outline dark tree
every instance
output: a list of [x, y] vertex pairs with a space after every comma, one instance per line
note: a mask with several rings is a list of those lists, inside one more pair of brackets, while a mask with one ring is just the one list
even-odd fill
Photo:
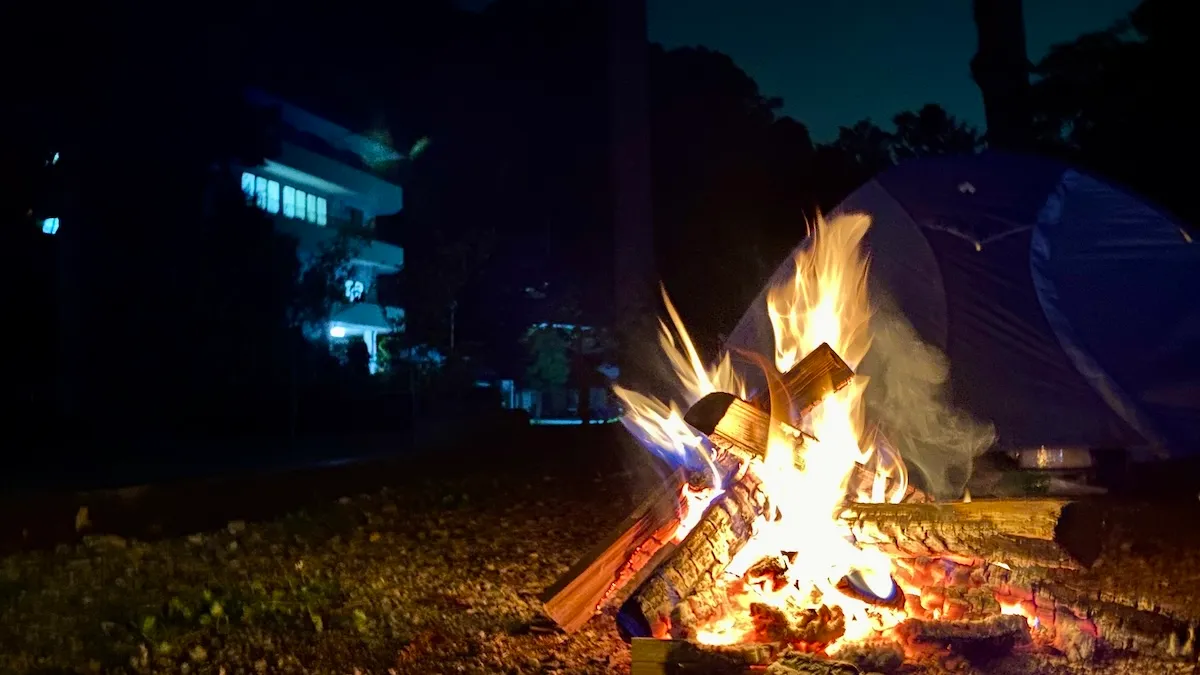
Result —
[[896, 129], [892, 136], [892, 151], [896, 161], [929, 156], [959, 154], [972, 154], [979, 151], [982, 146], [981, 138], [975, 129], [955, 118], [939, 105], [930, 103], [915, 112], [908, 111], [897, 114], [893, 120]]
[[1085, 35], [1069, 43], [1057, 45], [1035, 66], [1032, 96], [1035, 123], [1043, 149], [1060, 153], [1088, 168], [1111, 177], [1168, 206], [1190, 223], [1200, 218], [1192, 192], [1190, 172], [1178, 169], [1180, 158], [1195, 157], [1200, 150], [1189, 117], [1166, 113], [1184, 90], [1177, 74], [1194, 49], [1186, 29], [1192, 19], [1183, 12], [1183, 4], [1159, 0], [1146, 0], [1126, 20], [1105, 31]]
[[712, 348], [716, 334], [729, 330], [758, 290], [765, 273], [781, 258], [778, 241], [790, 239], [803, 228], [804, 210], [782, 213], [795, 206], [810, 210], [815, 204], [804, 183], [782, 184], [778, 169], [789, 178], [806, 178], [812, 146], [806, 130], [799, 123], [776, 121], [781, 101], [762, 95], [756, 84], [727, 55], [701, 48], [666, 50], [654, 46], [650, 57], [654, 205], [657, 263], [662, 279], [683, 317], [702, 344]]

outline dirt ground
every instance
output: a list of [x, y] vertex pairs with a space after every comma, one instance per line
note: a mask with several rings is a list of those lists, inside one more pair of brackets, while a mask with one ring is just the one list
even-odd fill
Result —
[[[658, 478], [654, 463], [617, 428], [516, 429], [412, 458], [281, 475], [163, 485], [92, 494], [42, 495], [6, 500], [0, 529], [7, 551], [0, 559], [0, 673], [132, 673], [239, 674], [294, 673], [342, 675], [426, 673], [629, 673], [629, 649], [617, 636], [611, 609], [568, 637], [543, 620], [537, 596], [630, 510]], [[1013, 672], [1191, 672], [1163, 664], [1130, 663], [1095, 670], [1064, 663], [1050, 670], [1019, 668]], [[80, 505], [88, 507], [87, 518], [76, 521]]]
[[[92, 524], [78, 541], [12, 553], [0, 560], [0, 673], [102, 672], [261, 673], [627, 673], [630, 653], [616, 634], [611, 617], [600, 617], [569, 638], [540, 623], [538, 594], [634, 505], [656, 475], [641, 451], [627, 445], [617, 429], [530, 429], [498, 444], [480, 445], [333, 474], [206, 483], [207, 489], [184, 485], [87, 496]], [[270, 513], [260, 502], [285, 492], [305, 507], [278, 517], [214, 521], [236, 511], [227, 502]], [[65, 499], [56, 500], [52, 512], [67, 519]], [[205, 522], [208, 528], [183, 534], [178, 527]], [[363, 489], [330, 498], [332, 488]]]

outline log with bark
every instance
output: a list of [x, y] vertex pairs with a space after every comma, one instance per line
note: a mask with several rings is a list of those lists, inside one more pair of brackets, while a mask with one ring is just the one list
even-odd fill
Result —
[[766, 511], [767, 501], [758, 479], [749, 471], [709, 505], [696, 525], [666, 560], [657, 567], [622, 605], [616, 618], [621, 635], [627, 640], [636, 637], [665, 637], [670, 633], [671, 617], [677, 606], [700, 587], [716, 580], [752, 535], [754, 521]]
[[1017, 596], [1028, 613], [1035, 613], [1042, 624], [1057, 623], [1062, 617], [1084, 619], [1093, 624], [1101, 640], [1117, 649], [1142, 653], [1196, 658], [1196, 630], [1200, 623], [1200, 504], [1194, 502], [1131, 503], [1109, 500], [1079, 502], [1071, 508], [1090, 512], [1085, 520], [1098, 524], [1099, 554], [1090, 568], [1079, 570], [1033, 565], [1009, 565], [1010, 569], [988, 567], [985, 582], [998, 591], [997, 596]]
[[[685, 415], [685, 421], [700, 432], [705, 433], [716, 448], [746, 461], [765, 458], [767, 452], [771, 426], [770, 414], [731, 394], [717, 392], [707, 395], [691, 407]], [[856, 464], [850, 477], [848, 491], [852, 494], [862, 489], [869, 490], [875, 480], [875, 472], [870, 468]], [[908, 484], [902, 502], [927, 502], [932, 500], [922, 491]], [[797, 455], [796, 466], [803, 469], [803, 459]], [[889, 478], [887, 484], [889, 490], [893, 488], [894, 482]], [[803, 438], [798, 436], [797, 442], [802, 442]], [[795, 437], [799, 434], [788, 432]]]
[[847, 504], [841, 514], [860, 545], [871, 546], [900, 557], [951, 557], [1003, 563], [1010, 566], [1034, 566], [1050, 568], [1082, 569], [1092, 564], [1099, 553], [1101, 523], [1092, 520], [1093, 511], [1064, 499], [1025, 499], [1003, 500], [984, 499], [972, 501], [937, 504]]
[[569, 632], [575, 631], [588, 621], [609, 597], [636, 576], [669, 540], [680, 524], [680, 518], [687, 508], [683, 494], [686, 472], [681, 468], [664, 480], [604, 539], [584, 556], [553, 585], [544, 592], [542, 598], [544, 610], [560, 627]]

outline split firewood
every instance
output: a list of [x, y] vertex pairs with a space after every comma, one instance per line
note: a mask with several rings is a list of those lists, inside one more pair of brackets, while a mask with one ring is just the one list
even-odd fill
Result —
[[683, 494], [686, 472], [682, 468], [666, 479], [619, 525], [600, 543], [585, 555], [552, 586], [542, 594], [544, 611], [565, 631], [573, 632], [586, 623], [605, 601], [636, 576], [669, 540], [679, 525], [681, 515], [687, 508]]
[[[731, 394], [717, 392], [707, 395], [691, 407], [685, 415], [685, 421], [699, 431], [706, 434], [718, 451], [732, 455], [746, 461], [765, 458], [767, 451], [772, 419], [768, 413]], [[851, 493], [870, 488], [875, 480], [875, 472], [870, 468], [856, 464], [851, 475], [848, 488]], [[926, 502], [931, 501], [925, 493], [910, 485], [906, 488], [903, 502]], [[803, 469], [803, 459], [797, 455], [796, 466]], [[889, 490], [894, 486], [890, 477], [887, 486]]]
[[1099, 553], [1100, 523], [1087, 522], [1088, 510], [1072, 508], [1072, 501], [1060, 499], [989, 500], [939, 504], [847, 504], [841, 515], [860, 545], [875, 547], [894, 556], [909, 557], [933, 556], [997, 562], [1012, 566], [1034, 566], [1045, 568], [1082, 569], [1092, 564]]
[[763, 514], [767, 505], [766, 497], [757, 478], [751, 473], [747, 473], [706, 508], [698, 523], [669, 556], [653, 572], [622, 605], [617, 616], [618, 628], [625, 639], [636, 637], [666, 637], [669, 633], [670, 618], [676, 607], [693, 593], [703, 580], [715, 581], [750, 538], [755, 520]]
[[[827, 343], [823, 343], [803, 358], [790, 370], [781, 377], [783, 392], [792, 407], [792, 413], [798, 416], [804, 414], [827, 396], [848, 384], [856, 374]], [[771, 404], [769, 389], [765, 389], [751, 399], [750, 404], [770, 413]]]

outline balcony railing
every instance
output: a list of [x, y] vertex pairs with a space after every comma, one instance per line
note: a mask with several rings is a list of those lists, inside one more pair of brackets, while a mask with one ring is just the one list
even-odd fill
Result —
[[324, 227], [306, 220], [292, 219], [279, 215], [275, 223], [280, 230], [291, 234], [299, 239], [302, 245], [309, 246], [322, 245], [333, 240], [339, 233], [349, 235], [359, 240], [355, 245], [354, 260], [384, 268], [385, 273], [397, 271], [403, 267], [404, 253], [401, 247], [377, 239], [373, 228], [357, 225], [347, 220], [329, 219]]

